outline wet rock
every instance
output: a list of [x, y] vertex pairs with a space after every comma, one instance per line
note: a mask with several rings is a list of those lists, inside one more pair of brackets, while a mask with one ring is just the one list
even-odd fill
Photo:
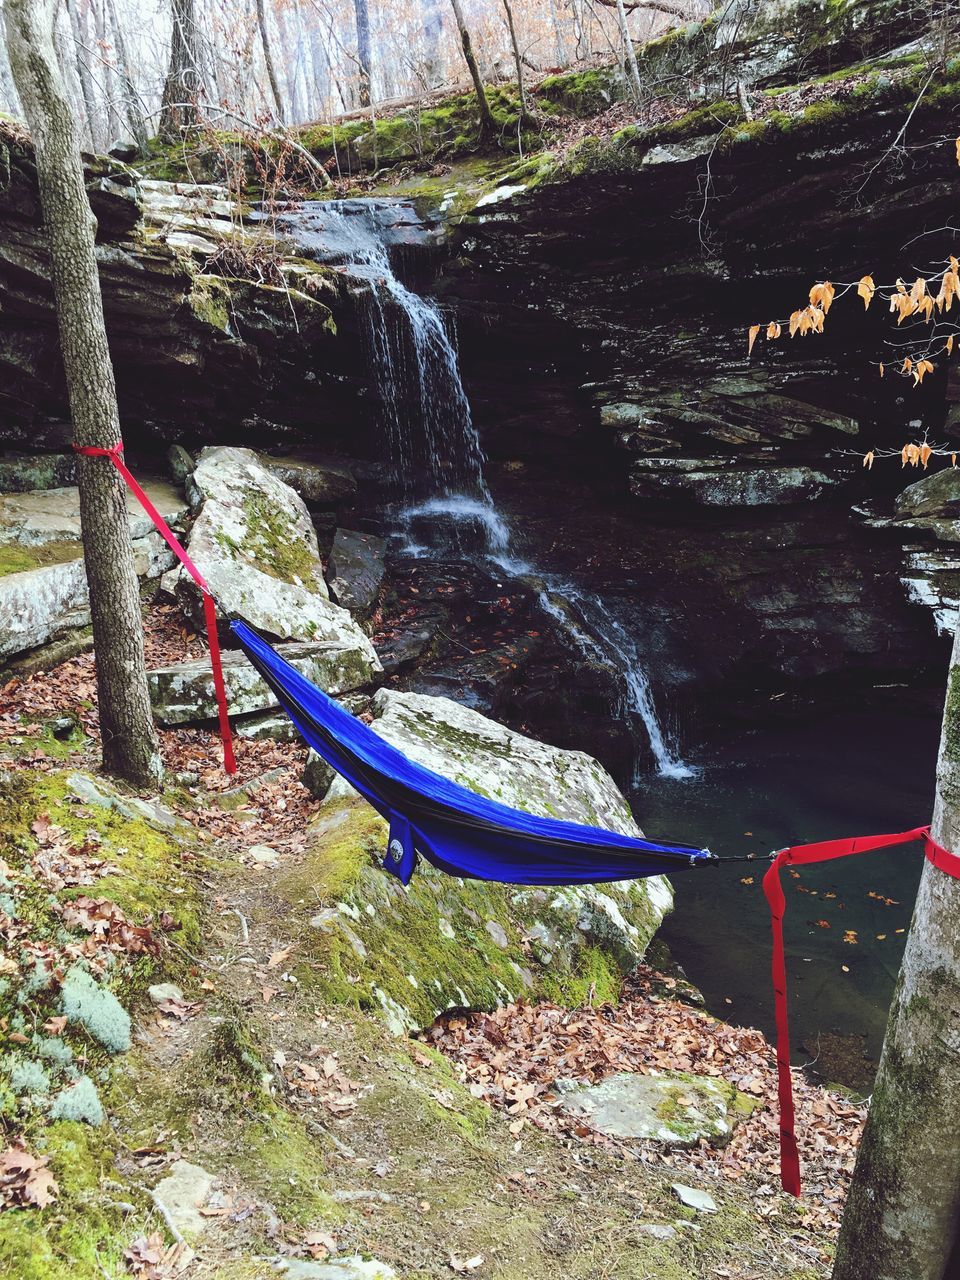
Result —
[[[263, 466], [252, 450], [218, 447], [203, 451], [187, 488], [192, 503], [200, 509], [188, 542], [189, 553], [226, 612], [235, 612], [260, 629], [276, 637], [326, 644], [343, 651], [347, 664], [363, 669], [363, 678], [338, 687], [352, 689], [382, 669], [371, 644], [350, 614], [329, 600], [313, 524], [301, 497]], [[177, 591], [196, 603], [198, 593], [192, 579], [181, 573]], [[242, 709], [251, 710], [275, 704], [260, 702]]]
[[355, 478], [351, 471], [344, 466], [301, 458], [261, 455], [261, 462], [276, 478], [293, 489], [311, 506], [334, 506], [356, 495], [358, 486]]
[[[164, 724], [181, 724], [214, 718], [218, 715], [211, 663], [205, 658], [153, 670], [148, 673], [148, 685], [155, 716]], [[290, 644], [277, 646], [277, 651], [310, 681], [329, 693], [336, 694], [355, 689], [369, 681], [373, 674], [369, 647], [358, 630], [353, 634], [346, 634], [341, 643]], [[240, 650], [222, 651], [223, 674], [230, 715], [239, 715], [262, 711], [278, 706], [276, 696]], [[355, 642], [358, 634], [365, 643]]]
[[177, 485], [184, 485], [195, 469], [195, 460], [185, 447], [179, 444], [173, 444], [167, 452], [167, 462], [170, 474]]
[[611, 1137], [653, 1140], [670, 1147], [694, 1147], [703, 1139], [712, 1145], [724, 1145], [732, 1136], [737, 1120], [736, 1102], [740, 1095], [734, 1087], [716, 1078], [679, 1073], [654, 1076], [619, 1073], [597, 1084], [581, 1086], [563, 1092], [562, 1109], [581, 1118], [592, 1128]]
[[7, 454], [0, 459], [0, 493], [24, 492], [51, 489], [72, 485], [75, 480], [75, 460], [73, 454], [20, 454]]
[[153, 1190], [153, 1199], [164, 1208], [179, 1232], [188, 1240], [197, 1238], [214, 1220], [199, 1212], [209, 1199], [216, 1178], [201, 1167], [181, 1159], [172, 1164], [168, 1175], [161, 1180]]
[[960, 520], [960, 468], [948, 467], [931, 474], [909, 486], [897, 497], [895, 507], [898, 517], [938, 517], [953, 520]]
[[714, 459], [697, 460], [658, 458], [636, 462], [631, 470], [630, 487], [635, 496], [651, 500], [669, 500], [683, 495], [702, 505], [729, 507], [774, 505], [814, 501], [836, 480], [824, 473], [805, 466], [771, 466], [757, 467]]
[[386, 542], [377, 536], [338, 528], [335, 535], [328, 566], [329, 587], [334, 600], [343, 607], [361, 615], [369, 614], [377, 600], [385, 573]]

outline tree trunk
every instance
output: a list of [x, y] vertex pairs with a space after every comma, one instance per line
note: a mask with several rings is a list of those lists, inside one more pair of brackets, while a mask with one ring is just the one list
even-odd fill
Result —
[[364, 108], [371, 105], [371, 45], [368, 0], [354, 0], [357, 40], [359, 88], [359, 105]]
[[642, 88], [634, 46], [629, 31], [626, 9], [623, 0], [616, 0], [616, 8], [628, 77], [631, 88], [631, 93], [635, 101], [639, 102], [642, 96]]
[[[960, 1128], [956, 1122], [960, 1090], [960, 881], [926, 862], [887, 1027], [879, 1069], [842, 1224], [833, 1280], [943, 1280], [958, 1274], [960, 1227]], [[960, 851], [960, 629], [954, 641], [942, 727], [932, 828], [933, 840], [949, 850]]]
[[465, 22], [460, 0], [450, 0], [456, 21], [464, 55], [475, 88], [480, 114], [480, 133], [484, 136], [494, 132], [496, 126], [486, 96], [483, 83], [473, 51], [471, 37]]
[[[53, 0], [4, 0], [5, 29], [12, 70], [35, 145], [39, 187], [47, 237], [61, 346], [76, 440], [86, 446], [111, 447], [121, 439], [113, 371], [108, 350], [94, 245], [95, 223], [87, 197], [75, 122], [63, 87], [53, 43]], [[138, 584], [133, 564], [123, 481], [107, 458], [77, 457], [82, 532], [93, 629], [104, 768], [140, 786], [152, 786], [161, 781], [162, 769], [147, 688]]]
[[436, 88], [443, 83], [443, 63], [441, 45], [443, 30], [443, 15], [439, 0], [422, 0], [423, 21], [422, 25], [424, 44], [423, 73], [424, 87], [428, 90]]
[[93, 80], [88, 61], [89, 54], [85, 46], [86, 42], [76, 0], [65, 0], [74, 47], [74, 60], [80, 84], [85, 116], [94, 150], [98, 149], [100, 142], [97, 126], [96, 100]]
[[507, 23], [516, 69], [520, 107], [520, 120], [521, 126], [529, 121], [529, 117], [523, 77], [523, 61], [516, 32], [512, 8], [509, 0], [501, 0], [506, 15]]
[[96, 43], [100, 51], [102, 80], [105, 99], [107, 134], [111, 142], [120, 140], [123, 129], [123, 124], [117, 105], [123, 96], [116, 64], [116, 50], [111, 54], [111, 41], [108, 30], [106, 4], [97, 0], [91, 0], [90, 6], [93, 18]]
[[165, 142], [174, 142], [180, 139], [184, 130], [200, 123], [199, 98], [201, 85], [197, 68], [195, 6], [194, 0], [172, 0], [172, 23], [171, 52], [168, 72], [164, 85], [158, 134]]
[[278, 120], [282, 123], [284, 119], [283, 103], [276, 71], [272, 55], [267, 23], [264, 0], [256, 0], [257, 19], [268, 77], [276, 109]]
[[132, 136], [142, 154], [146, 155], [148, 144], [147, 133], [141, 101], [136, 90], [127, 53], [126, 43], [116, 10], [114, 0], [106, 0], [106, 4], [113, 36], [113, 43], [116, 49], [119, 73], [122, 87], [125, 110]]
[[0, 45], [0, 93], [2, 93], [2, 104], [4, 109], [14, 116], [19, 116], [21, 112], [19, 97], [13, 79], [6, 47], [6, 42], [2, 41]]

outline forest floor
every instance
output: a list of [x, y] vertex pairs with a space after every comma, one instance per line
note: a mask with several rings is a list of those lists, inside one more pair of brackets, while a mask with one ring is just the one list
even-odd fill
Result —
[[[59, 975], [78, 956], [105, 975], [133, 1016], [131, 1049], [108, 1059], [90, 1040], [69, 1042], [102, 1096], [107, 1122], [95, 1129], [0, 1105], [6, 1175], [0, 1174], [0, 1275], [26, 1280], [186, 1276], [241, 1280], [277, 1275], [339, 1279], [379, 1272], [304, 1270], [326, 1259], [375, 1258], [406, 1280], [469, 1274], [499, 1280], [530, 1280], [555, 1272], [581, 1280], [806, 1279], [826, 1275], [863, 1112], [842, 1095], [796, 1080], [806, 1191], [799, 1201], [778, 1192], [774, 1059], [761, 1034], [717, 1021], [679, 997], [675, 980], [643, 968], [626, 985], [619, 1005], [568, 1011], [544, 1003], [448, 1017], [416, 1039], [396, 1038], [376, 1017], [324, 1003], [311, 983], [319, 963], [304, 944], [306, 918], [317, 908], [294, 873], [306, 856], [307, 825], [320, 806], [299, 783], [304, 751], [295, 745], [238, 740], [240, 776], [223, 778], [216, 736], [196, 729], [162, 735], [169, 784], [158, 823], [97, 814], [76, 779], [87, 778], [122, 802], [125, 793], [98, 776], [94, 660], [86, 653], [46, 673], [11, 680], [0, 692], [0, 851], [16, 909], [0, 916], [9, 970], [30, 955]], [[758, 1104], [726, 1147], [667, 1151], [656, 1144], [613, 1142], [564, 1117], [551, 1085], [559, 1077], [596, 1081], [616, 1071], [687, 1070], [724, 1077]], [[211, 1174], [192, 1247], [177, 1243], [152, 1192], [178, 1160]], [[18, 1054], [28, 1038], [22, 1010], [53, 1039], [70, 1036], [42, 987], [15, 1013], [0, 1000], [0, 1052]], [[150, 664], [200, 655], [200, 642], [175, 609], [152, 607], [147, 616]], [[671, 1187], [676, 1181], [709, 1193], [715, 1212], [686, 1209]], [[147, 997], [147, 986], [174, 981], [182, 994]], [[162, 824], [171, 813], [181, 821], [172, 834]], [[277, 859], [257, 860], [264, 844]]]

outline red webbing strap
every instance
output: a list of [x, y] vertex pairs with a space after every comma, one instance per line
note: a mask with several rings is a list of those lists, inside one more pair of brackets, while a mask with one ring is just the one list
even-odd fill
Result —
[[218, 635], [215, 603], [207, 583], [150, 499], [124, 462], [122, 442], [110, 448], [74, 445], [74, 451], [83, 456], [107, 458], [112, 462], [171, 550], [201, 590], [218, 713], [220, 735], [222, 740], [225, 771], [229, 774], [237, 772], [229, 720], [226, 693]]
[[784, 1190], [795, 1195], [800, 1195], [800, 1170], [795, 1128], [795, 1113], [792, 1086], [783, 925], [786, 902], [780, 879], [780, 867], [825, 861], [919, 840], [924, 840], [926, 857], [939, 869], [960, 880], [960, 857], [937, 844], [930, 835], [929, 827], [923, 826], [901, 833], [833, 840], [788, 848], [779, 852], [763, 878], [763, 889], [770, 908], [773, 941], [772, 966], [777, 1044], [781, 1179]]

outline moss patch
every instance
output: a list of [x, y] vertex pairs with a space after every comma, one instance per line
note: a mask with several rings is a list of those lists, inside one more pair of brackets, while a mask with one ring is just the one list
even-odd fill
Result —
[[0, 543], [0, 577], [79, 559], [84, 555], [82, 545], [79, 541], [64, 540], [48, 542], [34, 547], [15, 543]]

